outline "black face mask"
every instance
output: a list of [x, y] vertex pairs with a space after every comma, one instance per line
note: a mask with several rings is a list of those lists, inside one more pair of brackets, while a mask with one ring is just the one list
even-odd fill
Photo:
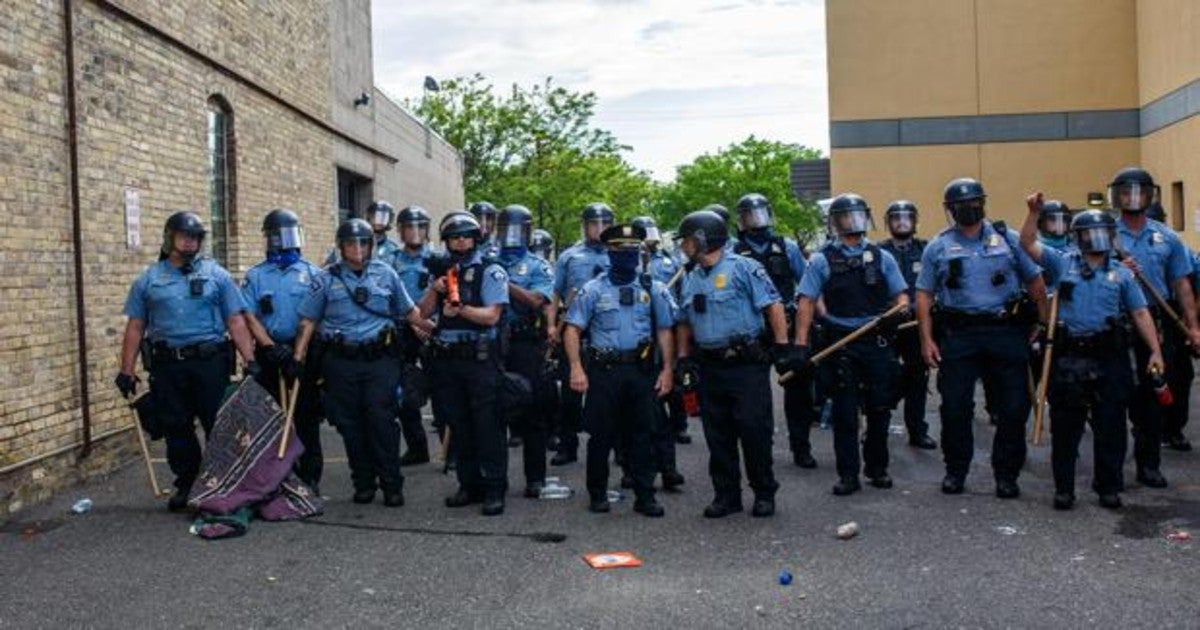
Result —
[[950, 211], [956, 224], [960, 226], [967, 227], [973, 226], [978, 224], [985, 218], [985, 211], [983, 207], [970, 205], [961, 205], [957, 206], [953, 206]]

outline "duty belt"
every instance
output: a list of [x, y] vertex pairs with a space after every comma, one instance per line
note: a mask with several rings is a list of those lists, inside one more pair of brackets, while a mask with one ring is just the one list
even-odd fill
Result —
[[765, 348], [756, 343], [747, 343], [713, 348], [698, 348], [696, 354], [702, 362], [730, 362], [746, 364], [753, 363], [769, 363], [769, 357]]
[[642, 361], [644, 356], [649, 356], [644, 351], [648, 346], [640, 344], [638, 348], [631, 350], [620, 350], [612, 348], [591, 348], [587, 351], [589, 360], [601, 366], [605, 366], [623, 364], [636, 364]]
[[484, 361], [495, 354], [495, 341], [490, 339], [480, 338], [480, 339], [455, 342], [448, 342], [432, 340], [428, 347], [428, 353], [432, 358], [443, 359], [458, 359]]
[[1113, 354], [1125, 350], [1121, 335], [1113, 331], [1104, 331], [1088, 335], [1066, 335], [1061, 339], [1055, 339], [1054, 346], [1065, 355], [1084, 356], [1092, 356]]
[[382, 335], [373, 340], [359, 343], [345, 342], [337, 338], [331, 338], [321, 339], [324, 350], [334, 357], [351, 360], [370, 361], [389, 356], [396, 356], [396, 345], [390, 342], [392, 335]]
[[206, 359], [214, 357], [227, 350], [227, 341], [196, 344], [174, 348], [170, 348], [165, 342], [154, 343], [151, 347], [151, 356], [153, 361], [166, 362], [176, 362], [197, 359]]
[[1015, 325], [1017, 321], [1015, 317], [1005, 312], [983, 313], [975, 313], [946, 309], [940, 309], [935, 317], [941, 320], [943, 326], [954, 328], [965, 328], [983, 326]]

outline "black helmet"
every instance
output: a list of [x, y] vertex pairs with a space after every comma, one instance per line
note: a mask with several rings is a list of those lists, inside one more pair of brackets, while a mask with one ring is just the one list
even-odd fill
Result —
[[389, 230], [395, 216], [395, 208], [387, 201], [378, 200], [373, 202], [367, 207], [365, 217], [366, 221], [374, 228], [377, 226], [383, 226], [378, 231], [384, 231]]
[[736, 208], [738, 215], [739, 229], [747, 231], [768, 228], [774, 226], [773, 209], [766, 197], [758, 193], [750, 193], [741, 197], [737, 203]]
[[480, 226], [481, 232], [481, 239], [484, 235], [489, 236], [494, 232], [498, 211], [496, 207], [491, 203], [486, 201], [478, 201], [471, 204], [468, 208], [468, 212], [476, 219]]
[[371, 248], [370, 251], [373, 252], [375, 239], [374, 231], [371, 225], [362, 219], [353, 218], [343, 221], [338, 227], [336, 233], [336, 241], [339, 248], [344, 245], [353, 243], [360, 244], [364, 244]]
[[889, 204], [885, 212], [885, 216], [888, 229], [894, 238], [909, 238], [915, 232], [919, 215], [917, 206], [910, 200], [901, 199], [893, 201]]
[[1076, 244], [1083, 253], [1107, 253], [1112, 247], [1115, 239], [1116, 223], [1112, 216], [1103, 211], [1094, 209], [1081, 212], [1071, 221], [1071, 229], [1075, 236]]
[[643, 227], [632, 224], [616, 224], [605, 229], [600, 236], [600, 240], [611, 249], [639, 249], [646, 236], [646, 232]]
[[467, 236], [474, 239], [476, 246], [482, 236], [482, 230], [478, 221], [471, 214], [461, 211], [455, 211], [447, 215], [442, 221], [439, 227], [439, 237], [444, 242], [455, 236]]
[[649, 216], [640, 216], [633, 218], [630, 225], [643, 229], [645, 233], [644, 239], [647, 243], [656, 244], [661, 242], [661, 236], [655, 220]]
[[[403, 208], [397, 215], [396, 224], [401, 230], [401, 237], [405, 245], [416, 247], [422, 246], [427, 242], [430, 222], [430, 216], [424, 208], [416, 205]], [[403, 230], [404, 227], [415, 227], [416, 231], [406, 236]]]
[[722, 248], [728, 239], [727, 225], [717, 213], [707, 210], [701, 210], [690, 213], [684, 217], [677, 232], [677, 239], [695, 238], [701, 252], [709, 253]]
[[1111, 207], [1122, 212], [1142, 212], [1147, 210], [1150, 206], [1159, 201], [1159, 188], [1149, 173], [1140, 167], [1126, 167], [1117, 172], [1108, 188], [1108, 200]]
[[164, 226], [161, 251], [164, 255], [169, 254], [173, 247], [173, 234], [181, 233], [198, 238], [202, 244], [207, 232], [200, 218], [196, 213], [189, 211], [179, 211], [171, 214]]
[[586, 205], [581, 212], [581, 219], [584, 223], [591, 221], [600, 221], [606, 225], [612, 225], [615, 220], [615, 214], [609, 205], [601, 202], [593, 202]]
[[496, 229], [497, 243], [502, 248], [525, 248], [529, 246], [531, 239], [533, 217], [531, 211], [524, 206], [513, 204], [505, 207], [499, 214]]
[[731, 215], [728, 209], [723, 204], [713, 203], [704, 207], [703, 210], [714, 212], [728, 225]]
[[281, 208], [270, 211], [264, 218], [262, 229], [263, 234], [266, 239], [267, 253], [274, 253], [293, 249], [300, 250], [304, 244], [304, 237], [299, 218], [294, 212], [288, 209]]
[[943, 195], [943, 205], [955, 224], [961, 226], [970, 226], [978, 224], [985, 216], [986, 195], [982, 186], [977, 180], [970, 178], [957, 178], [946, 184]]
[[554, 240], [552, 236], [548, 231], [541, 229], [534, 229], [530, 239], [529, 249], [535, 254], [548, 259], [554, 247]]
[[1071, 212], [1069, 207], [1064, 203], [1058, 200], [1049, 200], [1044, 202], [1039, 210], [1037, 221], [1038, 230], [1044, 235], [1052, 237], [1061, 237], [1066, 235], [1071, 226]]
[[865, 199], [854, 193], [845, 193], [834, 198], [829, 206], [828, 213], [830, 229], [839, 236], [847, 235], [864, 234], [870, 229], [871, 223], [870, 209]]

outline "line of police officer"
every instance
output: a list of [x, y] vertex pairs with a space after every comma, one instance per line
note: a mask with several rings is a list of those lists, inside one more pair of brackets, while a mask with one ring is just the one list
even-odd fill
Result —
[[[1058, 287], [1058, 320], [1063, 327], [1050, 393], [1057, 508], [1072, 505], [1075, 452], [1089, 409], [1097, 431], [1095, 488], [1105, 506], [1118, 507], [1125, 433], [1111, 420], [1128, 409], [1134, 428], [1138, 481], [1153, 488], [1167, 485], [1159, 466], [1159, 442], [1185, 450], [1182, 422], [1158, 408], [1150, 372], [1167, 374], [1178, 393], [1190, 387], [1188, 346], [1200, 345], [1191, 281], [1194, 263], [1169, 228], [1144, 216], [1158, 191], [1146, 171], [1126, 168], [1109, 187], [1120, 221], [1098, 212], [1081, 213], [1069, 226], [1080, 249], [1066, 248], [1066, 207], [1037, 198], [1021, 236], [985, 219], [985, 193], [975, 180], [954, 180], [945, 189], [944, 204], [952, 225], [927, 244], [913, 237], [918, 213], [910, 201], [893, 202], [885, 215], [892, 238], [878, 246], [867, 240], [871, 210], [857, 194], [839, 195], [828, 209], [832, 240], [806, 262], [794, 241], [774, 235], [771, 205], [759, 194], [738, 201], [738, 241], [731, 245], [722, 207], [691, 213], [679, 226], [680, 249], [688, 258], [674, 297], [668, 287], [681, 263], [656, 251], [657, 228], [647, 216], [620, 227], [606, 204], [589, 204], [582, 213], [582, 241], [559, 255], [556, 269], [530, 251], [537, 244], [528, 208], [481, 203], [448, 216], [439, 227], [446, 257], [434, 257], [428, 245], [429, 215], [415, 206], [397, 216], [402, 245], [386, 237], [395, 210], [383, 201], [370, 206], [371, 223], [355, 219], [339, 225], [335, 261], [322, 270], [303, 259], [300, 220], [288, 210], [271, 211], [263, 222], [268, 257], [249, 271], [240, 293], [217, 263], [198, 255], [205, 231], [194, 213], [175, 213], [164, 230], [162, 260], [136, 280], [126, 304], [127, 328], [118, 387], [127, 396], [136, 391], [135, 363], [139, 346], [165, 410], [168, 457], [178, 482], [169, 507], [182, 508], [200, 460], [191, 417], [209, 430], [232, 362], [227, 334], [261, 383], [277, 394], [279, 375], [300, 384], [296, 432], [305, 449], [296, 471], [311, 486], [321, 481], [319, 387], [325, 392], [325, 414], [344, 439], [357, 502], [368, 503], [381, 488], [386, 506], [403, 505], [401, 466], [430, 461], [420, 414], [424, 379], [430, 379], [436, 422], [448, 427], [459, 484], [447, 507], [482, 503], [483, 514], [501, 514], [507, 487], [506, 425], [525, 449], [525, 496], [538, 497], [544, 484], [548, 433], [559, 409], [557, 466], [576, 461], [579, 429], [587, 429], [589, 508], [607, 512], [608, 456], [615, 449], [637, 496], [635, 511], [661, 516], [652, 485], [656, 465], [666, 490], [684, 483], [675, 468], [673, 418], [684, 416], [675, 380], [699, 396], [715, 496], [704, 515], [717, 518], [741, 510], [739, 445], [754, 498], [753, 516], [775, 513], [769, 366], [792, 378], [784, 392], [793, 462], [814, 468], [808, 434], [824, 396], [832, 399], [838, 496], [858, 491], [860, 469], [875, 487], [891, 488], [886, 441], [892, 408], [903, 398], [910, 445], [935, 449], [923, 418], [927, 367], [938, 367], [945, 474], [943, 493], [962, 493], [973, 450], [972, 414], [975, 383], [983, 378], [997, 422], [992, 461], [997, 497], [1017, 497], [1029, 403], [1029, 338], [1047, 318], [1046, 281]], [[511, 375], [526, 383], [536, 404], [508, 407], [498, 398]], [[1122, 369], [1127, 322], [1135, 322], [1137, 370]], [[560, 397], [547, 350], [561, 342], [565, 353]], [[1141, 405], [1119, 398], [1117, 384], [1136, 378]], [[835, 344], [840, 346], [812, 375], [814, 351]], [[1166, 326], [1161, 350], [1152, 324], [1174, 314]], [[1162, 303], [1148, 305], [1134, 278]], [[916, 326], [905, 324], [915, 297]], [[859, 412], [867, 418], [860, 452]], [[567, 333], [555, 325], [562, 308]], [[401, 432], [409, 451], [398, 456]]]

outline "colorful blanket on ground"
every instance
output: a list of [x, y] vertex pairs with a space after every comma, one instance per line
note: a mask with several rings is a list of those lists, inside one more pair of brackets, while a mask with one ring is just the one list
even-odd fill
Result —
[[225, 402], [219, 411], [205, 450], [200, 473], [189, 494], [189, 504], [202, 513], [192, 530], [205, 539], [243, 535], [252, 516], [271, 521], [300, 519], [323, 512], [323, 501], [293, 474], [293, 465], [304, 449], [292, 431], [283, 459], [277, 456], [284, 425], [284, 414], [272, 396], [253, 379], [247, 377]]

